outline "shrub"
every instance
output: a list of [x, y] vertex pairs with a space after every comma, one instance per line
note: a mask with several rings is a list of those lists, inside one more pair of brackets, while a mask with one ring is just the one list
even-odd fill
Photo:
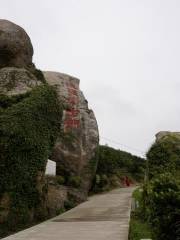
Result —
[[101, 179], [100, 176], [101, 175], [96, 174], [95, 180], [95, 184], [98, 184], [96, 185], [100, 184]]
[[150, 224], [149, 223], [146, 219], [144, 219], [143, 200], [143, 193], [142, 188], [137, 188], [133, 193], [134, 204], [134, 208], [132, 212], [131, 211], [131, 216], [129, 232], [129, 238], [127, 239], [131, 240], [150, 239], [154, 239], [153, 236], [153, 231]]
[[56, 180], [59, 185], [63, 185], [65, 182], [65, 180], [63, 176], [56, 176]]
[[34, 74], [37, 79], [43, 83], [47, 83], [46, 82], [43, 72], [41, 70], [34, 68], [30, 69], [30, 71]]
[[65, 182], [65, 180], [63, 176], [61, 176], [55, 175], [57, 176], [51, 175], [46, 175], [45, 177], [47, 181], [48, 184], [57, 185], [58, 184], [59, 185], [63, 185]]
[[132, 240], [149, 239], [153, 238], [152, 237], [152, 234], [150, 226], [145, 222], [141, 221], [143, 220], [139, 218], [135, 215], [134, 217], [133, 214], [131, 214], [131, 218], [129, 232], [129, 238], [127, 239]]
[[180, 233], [179, 229], [180, 221], [180, 182], [173, 176], [169, 173], [164, 173], [157, 177], [152, 180], [149, 185], [147, 191], [147, 205], [149, 210], [148, 212], [150, 217], [150, 221], [154, 227], [158, 240], [164, 239], [169, 240], [180, 240]]
[[116, 153], [115, 149], [107, 147], [108, 146], [100, 146], [99, 149], [99, 160], [97, 169], [97, 173], [100, 174], [111, 174], [115, 173], [115, 172], [118, 167], [118, 165]]
[[65, 210], [69, 210], [75, 207], [76, 205], [77, 204], [73, 201], [71, 200], [67, 200], [64, 202], [64, 206]]
[[68, 185], [76, 188], [80, 187], [81, 181], [81, 177], [79, 176], [72, 176], [70, 177], [69, 177], [68, 181]]
[[140, 177], [140, 175], [141, 175], [143, 179], [144, 175], [145, 167], [146, 163], [144, 159], [133, 155], [127, 152], [119, 150], [117, 150], [107, 146], [99, 146], [99, 160], [97, 170], [97, 174], [104, 174], [108, 175], [117, 174], [118, 171], [122, 169], [136, 177], [136, 176]]
[[119, 186], [121, 181], [123, 181], [124, 177], [127, 176], [132, 181], [130, 182], [138, 181], [142, 181], [144, 178], [146, 163], [145, 159], [135, 156], [127, 152], [119, 150], [106, 146], [99, 146], [98, 151], [98, 160], [99, 158], [96, 174], [91, 191], [94, 192], [99, 192], [106, 191], [114, 187], [115, 187]]
[[100, 175], [97, 174], [95, 178], [94, 184], [93, 187], [92, 192], [96, 193], [110, 190], [111, 186], [111, 184], [110, 177], [104, 174]]
[[161, 141], [154, 143], [150, 149], [147, 154], [149, 173], [149, 177], [152, 178], [152, 177], [162, 173], [169, 172], [175, 173], [178, 170], [180, 170], [180, 139], [175, 137], [176, 136], [167, 136], [166, 138], [161, 140]]

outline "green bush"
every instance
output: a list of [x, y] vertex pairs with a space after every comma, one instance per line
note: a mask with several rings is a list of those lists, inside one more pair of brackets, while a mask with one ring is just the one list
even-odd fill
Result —
[[96, 185], [100, 184], [101, 179], [100, 176], [101, 175], [96, 174], [95, 179], [95, 183]]
[[80, 187], [81, 181], [81, 177], [79, 176], [70, 176], [68, 179], [68, 184], [67, 182], [68, 185], [76, 188]]
[[148, 239], [152, 239], [152, 234], [150, 226], [145, 222], [137, 216], [132, 214], [131, 217], [129, 232], [129, 238], [127, 239], [132, 240]]
[[143, 179], [144, 177], [144, 173], [146, 164], [145, 159], [135, 156], [127, 152], [115, 149], [107, 146], [99, 146], [99, 160], [97, 170], [97, 174], [101, 174], [111, 175], [116, 174], [123, 169], [124, 170], [128, 173], [133, 174], [134, 178]]
[[76, 205], [76, 203], [72, 200], [67, 200], [64, 202], [64, 206], [65, 210], [69, 210], [75, 207]]
[[144, 217], [144, 213], [143, 196], [143, 192], [142, 188], [137, 188], [133, 193], [133, 198], [135, 202], [135, 209], [131, 212], [131, 216], [129, 232], [129, 238], [127, 239], [131, 240], [150, 239], [154, 239], [153, 236], [153, 231], [150, 224], [149, 223]]
[[5, 109], [13, 105], [14, 104], [16, 104], [26, 98], [29, 97], [30, 93], [31, 92], [26, 92], [28, 93], [16, 95], [12, 96], [11, 97], [3, 94], [0, 94], [0, 108], [2, 112], [4, 108]]
[[147, 190], [147, 197], [146, 202], [148, 210], [149, 219], [153, 226], [155, 230], [158, 240], [180, 240], [180, 233], [179, 229], [180, 223], [180, 182], [173, 176], [169, 173], [164, 173], [153, 179], [150, 183]]
[[[6, 104], [2, 105], [3, 101], [1, 97], [0, 126], [0, 133], [1, 137], [0, 142], [0, 201], [6, 193], [10, 200], [10, 208], [8, 216], [7, 224], [9, 228], [16, 229], [18, 224], [23, 224], [33, 217], [37, 217], [38, 219], [38, 210], [42, 200], [43, 187], [41, 192], [38, 178], [39, 179], [45, 171], [46, 163], [60, 131], [62, 115], [62, 109], [55, 88], [45, 84], [40, 86], [39, 86], [24, 96], [18, 96], [7, 99], [5, 99]], [[34, 216], [32, 213], [34, 209]]]
[[63, 185], [65, 182], [65, 178], [63, 176], [57, 175], [56, 176], [52, 175], [46, 175], [45, 178], [47, 182], [47, 184], [58, 185]]
[[56, 180], [59, 185], [63, 185], [65, 182], [65, 178], [62, 176], [56, 176]]
[[135, 156], [127, 152], [119, 150], [106, 146], [99, 146], [98, 151], [98, 162], [96, 174], [91, 191], [94, 192], [100, 192], [109, 190], [120, 185], [120, 181], [121, 183], [126, 175], [129, 179], [133, 181], [130, 182], [138, 181], [142, 181], [144, 179], [144, 175], [146, 166], [146, 162], [145, 159]]
[[169, 172], [175, 173], [180, 170], [180, 139], [175, 137], [176, 136], [167, 136], [166, 138], [161, 140], [161, 141], [154, 143], [150, 149], [147, 154], [148, 164], [149, 177], [152, 178], [153, 176], [157, 176], [162, 173]]
[[41, 70], [34, 68], [32, 72], [36, 77], [36, 78], [42, 82], [42, 83], [46, 83], [46, 82], [43, 72]]
[[105, 174], [109, 175], [115, 173], [116, 169], [118, 169], [118, 163], [116, 151], [115, 149], [105, 146], [99, 146], [99, 160], [97, 169], [97, 173], [103, 175], [101, 174]]
[[151, 223], [154, 229], [155, 229], [156, 237], [159, 240], [163, 239], [170, 240], [180, 240], [180, 174], [180, 138], [174, 134], [170, 134], [163, 137], [154, 143], [150, 149], [147, 154], [148, 164], [148, 175], [150, 182], [147, 181], [144, 186], [143, 197], [144, 215]]
[[106, 175], [104, 174], [100, 175], [96, 174], [93, 187], [92, 192], [97, 193], [110, 190], [111, 185], [110, 184], [110, 178]]

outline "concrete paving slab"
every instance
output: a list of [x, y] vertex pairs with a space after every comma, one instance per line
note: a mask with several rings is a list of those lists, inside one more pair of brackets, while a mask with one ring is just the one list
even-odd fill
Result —
[[4, 238], [4, 240], [128, 240], [129, 222], [130, 217], [131, 201], [131, 196], [134, 188], [120, 188], [122, 189], [117, 189], [110, 192], [93, 196], [89, 198], [89, 200], [83, 203], [67, 212], [47, 221], [35, 226], [8, 237]]

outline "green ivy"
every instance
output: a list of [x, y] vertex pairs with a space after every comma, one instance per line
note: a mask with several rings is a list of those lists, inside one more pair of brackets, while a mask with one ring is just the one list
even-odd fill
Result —
[[36, 77], [36, 78], [42, 82], [42, 83], [46, 83], [46, 82], [43, 72], [41, 70], [34, 68], [32, 72]]
[[10, 201], [8, 216], [6, 224], [9, 229], [17, 228], [17, 225], [25, 223], [31, 218], [32, 212], [34, 212], [34, 218], [39, 212], [35, 210], [40, 206], [42, 199], [42, 193], [38, 188], [39, 181], [38, 179], [39, 175], [44, 173], [47, 160], [50, 155], [61, 128], [62, 110], [61, 104], [58, 99], [57, 93], [55, 88], [46, 84], [43, 85], [39, 86], [26, 94], [10, 98], [8, 97], [0, 100], [1, 105], [0, 118], [0, 136], [1, 134], [0, 144], [0, 203], [5, 193], [9, 197]]
[[28, 93], [16, 95], [10, 96], [12, 97], [2, 94], [0, 94], [0, 107], [2, 110], [7, 108], [19, 102], [28, 97], [29, 97], [30, 93], [31, 92], [26, 92]]

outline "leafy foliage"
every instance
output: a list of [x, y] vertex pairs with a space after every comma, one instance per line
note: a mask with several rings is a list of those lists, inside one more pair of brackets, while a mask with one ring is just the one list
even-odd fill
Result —
[[161, 173], [170, 172], [175, 173], [175, 172], [180, 170], [180, 138], [173, 136], [169, 136], [154, 144], [153, 144], [147, 154], [148, 163], [149, 171], [149, 177], [151, 178], [154, 176], [156, 176]]
[[[10, 204], [9, 203], [7, 214], [7, 224], [9, 229], [17, 228], [17, 224], [23, 224], [32, 218], [32, 212], [34, 212], [34, 217], [38, 217], [38, 211], [34, 210], [41, 204], [43, 190], [42, 186], [37, 185], [45, 170], [46, 162], [49, 156], [60, 131], [62, 114], [62, 109], [55, 88], [45, 84], [36, 88], [24, 96], [18, 96], [7, 99], [1, 100], [0, 129], [1, 140], [0, 145], [0, 204], [6, 194], [8, 196]], [[2, 216], [0, 210], [0, 219]]]
[[21, 101], [25, 98], [29, 96], [30, 94], [30, 92], [28, 92], [24, 94], [15, 95], [10, 97], [6, 95], [2, 94], [0, 94], [0, 109], [2, 110], [7, 108]]
[[147, 239], [151, 239], [152, 237], [151, 229], [149, 225], [137, 216], [132, 214], [134, 216], [131, 216], [130, 226], [129, 233], [129, 240], [134, 240]]
[[146, 163], [144, 159], [133, 155], [124, 151], [114, 149], [114, 148], [106, 146], [99, 146], [98, 153], [98, 157], [99, 159], [96, 173], [96, 177], [94, 180], [93, 191], [95, 192], [104, 191], [109, 189], [114, 186], [117, 186], [118, 180], [120, 183], [120, 181], [124, 176], [128, 176], [130, 179], [134, 179], [138, 181], [143, 179], [144, 178], [144, 174], [145, 168]]
[[137, 177], [142, 174], [143, 177], [144, 175], [145, 163], [144, 159], [133, 155], [127, 152], [119, 150], [106, 146], [100, 146], [99, 149], [99, 161], [97, 169], [97, 174], [104, 174], [109, 175], [117, 173], [118, 170], [121, 169], [125, 169], [128, 171], [127, 172], [131, 173], [136, 177]]
[[133, 193], [134, 208], [132, 209], [131, 216], [129, 232], [129, 240], [149, 239], [154, 239], [153, 236], [153, 231], [152, 227], [149, 222], [145, 219], [144, 220], [143, 213], [144, 209], [143, 200], [143, 193], [142, 188], [137, 188]]
[[143, 193], [142, 188], [137, 188], [133, 193], [133, 200], [134, 198], [136, 208], [131, 212], [131, 216], [129, 234], [129, 240], [133, 240], [148, 239], [152, 239], [153, 235], [153, 231], [151, 226], [147, 220], [145, 220], [142, 214], [143, 206]]
[[80, 187], [81, 181], [81, 177], [79, 176], [70, 176], [68, 180], [68, 184], [67, 182], [68, 185], [76, 188]]
[[32, 72], [36, 77], [36, 78], [42, 82], [42, 83], [46, 83], [45, 77], [44, 76], [41, 70], [35, 68], [34, 67]]
[[180, 168], [180, 138], [175, 134], [171, 133], [163, 137], [154, 143], [150, 149], [147, 154], [148, 162], [148, 170], [150, 182], [147, 182], [144, 186], [143, 196], [144, 206], [144, 215], [150, 222], [153, 226], [155, 230], [156, 234], [156, 238], [159, 240], [163, 239], [172, 240], [180, 240], [180, 174], [179, 176]]
[[164, 239], [169, 240], [180, 240], [180, 233], [179, 229], [180, 225], [180, 182], [173, 176], [169, 173], [164, 173], [151, 180], [150, 184], [148, 185], [147, 194], [147, 203], [149, 219], [155, 230], [156, 234], [158, 240]]

